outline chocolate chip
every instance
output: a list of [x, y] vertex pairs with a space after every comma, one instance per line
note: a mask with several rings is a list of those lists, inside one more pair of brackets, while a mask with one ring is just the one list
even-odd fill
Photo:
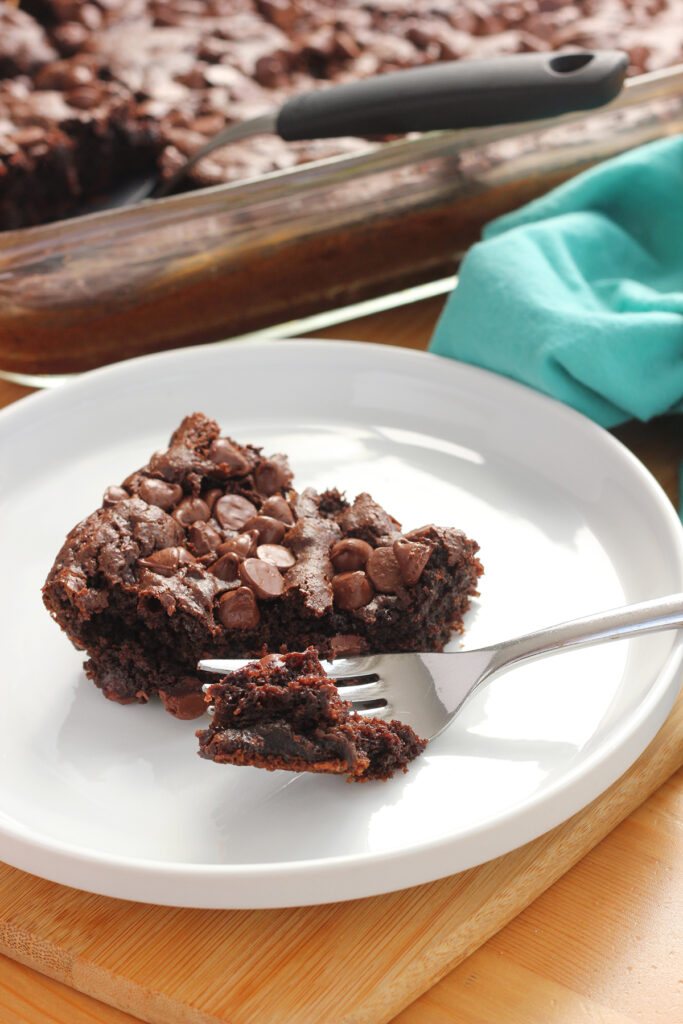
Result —
[[397, 558], [392, 547], [385, 546], [374, 549], [367, 563], [366, 570], [375, 588], [380, 592], [394, 594], [403, 589], [404, 585]]
[[258, 7], [262, 10], [266, 17], [273, 21], [283, 32], [287, 33], [296, 22], [298, 14], [297, 6], [291, 3], [290, 0], [257, 0]]
[[393, 549], [403, 581], [407, 586], [411, 586], [418, 582], [426, 565], [431, 553], [431, 546], [414, 542], [402, 538], [396, 540], [393, 545]]
[[348, 32], [342, 30], [337, 32], [336, 37], [336, 54], [346, 59], [354, 60], [360, 56], [361, 50], [353, 36]]
[[[103, 12], [94, 4], [88, 2], [77, 7], [77, 17], [80, 22], [86, 26], [89, 30], [94, 31], [101, 27], [103, 19]], [[73, 4], [66, 4], [67, 8], [73, 9]], [[107, 3], [100, 5], [106, 9]]]
[[222, 539], [220, 534], [210, 525], [204, 521], [196, 521], [190, 527], [188, 533], [188, 541], [195, 555], [204, 555], [217, 549], [221, 543]]
[[373, 551], [372, 545], [358, 538], [346, 538], [337, 542], [331, 549], [330, 557], [337, 572], [352, 572], [364, 567]]
[[258, 542], [258, 534], [256, 530], [250, 530], [226, 541], [219, 546], [218, 550], [219, 556], [231, 552], [235, 553], [241, 560], [255, 555]]
[[192, 720], [198, 718], [206, 712], [206, 704], [201, 688], [194, 692], [176, 693], [159, 687], [159, 695], [167, 711], [180, 720]]
[[181, 546], [172, 546], [152, 553], [146, 558], [137, 560], [139, 565], [161, 575], [168, 577], [172, 576], [181, 566], [194, 563], [196, 560], [191, 553]]
[[280, 463], [274, 460], [263, 460], [256, 469], [254, 473], [254, 480], [256, 488], [261, 495], [269, 496], [280, 490], [291, 477]]
[[138, 489], [138, 496], [149, 504], [154, 505], [168, 511], [176, 505], [183, 497], [183, 491], [180, 485], [149, 477], [144, 478]]
[[274, 495], [266, 499], [261, 509], [261, 514], [278, 520], [288, 525], [294, 525], [294, 517], [291, 508], [286, 500], [280, 495]]
[[257, 514], [257, 510], [254, 504], [242, 496], [230, 494], [220, 498], [214, 506], [213, 513], [223, 528], [237, 530], [241, 529], [248, 520]]
[[259, 559], [263, 561], [276, 566], [280, 569], [285, 569], [294, 565], [296, 561], [291, 551], [287, 548], [278, 544], [265, 543], [258, 546], [256, 554]]
[[240, 587], [222, 596], [218, 606], [218, 618], [225, 627], [231, 629], [251, 629], [259, 623], [260, 615], [254, 595], [248, 587]]
[[78, 109], [87, 110], [91, 110], [97, 107], [105, 98], [105, 88], [99, 83], [86, 84], [71, 90], [64, 95], [64, 99], [69, 105]]
[[342, 610], [355, 610], [368, 604], [374, 595], [372, 586], [364, 571], [356, 571], [343, 573], [334, 577], [332, 583], [335, 604]]
[[239, 573], [242, 580], [259, 598], [268, 599], [280, 596], [284, 590], [284, 581], [281, 574], [276, 566], [256, 558], [249, 558], [240, 564]]
[[208, 505], [201, 498], [193, 497], [186, 497], [178, 506], [173, 513], [174, 518], [183, 526], [188, 527], [198, 521], [206, 522], [210, 517], [211, 511]]
[[53, 34], [60, 50], [68, 56], [75, 54], [87, 40], [89, 36], [88, 30], [85, 26], [75, 22], [70, 22], [55, 27]]
[[222, 556], [210, 566], [209, 571], [220, 579], [227, 582], [232, 582], [238, 578], [240, 561], [239, 557], [233, 552], [228, 552]]
[[104, 508], [108, 508], [120, 501], [126, 499], [131, 496], [123, 487], [112, 485], [105, 490], [102, 503]]
[[137, 493], [140, 485], [146, 478], [141, 475], [139, 471], [135, 471], [129, 475], [126, 479], [123, 480], [121, 486], [130, 492]]
[[70, 90], [89, 83], [93, 80], [93, 71], [87, 66], [69, 61], [54, 61], [39, 71], [35, 77], [35, 86], [40, 89], [53, 89], [63, 91]]
[[214, 506], [219, 498], [223, 495], [223, 491], [219, 488], [213, 488], [201, 496], [212, 511]]
[[215, 551], [212, 551], [205, 554], [198, 556], [196, 560], [198, 563], [208, 568], [210, 566], [216, 562], [218, 557]]
[[279, 520], [265, 515], [259, 515], [247, 521], [245, 527], [250, 530], [256, 530], [259, 537], [259, 543], [268, 544], [276, 544], [280, 542], [284, 536], [286, 531], [286, 525]]
[[241, 476], [249, 472], [249, 464], [245, 457], [227, 439], [219, 438], [212, 442], [208, 454], [211, 461], [215, 463], [221, 471], [221, 475], [230, 476]]
[[289, 68], [288, 54], [283, 51], [264, 55], [257, 60], [254, 69], [254, 78], [261, 85], [272, 88], [282, 84], [286, 81], [285, 77]]

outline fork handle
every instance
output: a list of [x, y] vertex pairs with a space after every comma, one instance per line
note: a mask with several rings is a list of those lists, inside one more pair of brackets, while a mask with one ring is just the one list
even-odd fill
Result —
[[568, 648], [587, 646], [614, 639], [633, 637], [650, 632], [683, 627], [683, 592], [664, 597], [591, 615], [542, 629], [487, 648], [492, 654], [483, 678], [520, 661], [543, 656]]

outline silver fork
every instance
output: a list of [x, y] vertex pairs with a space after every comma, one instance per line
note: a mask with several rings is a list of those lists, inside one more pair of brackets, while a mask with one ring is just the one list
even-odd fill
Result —
[[[549, 627], [488, 647], [455, 652], [388, 654], [356, 657], [321, 663], [338, 687], [341, 697], [352, 702], [353, 710], [361, 714], [388, 719], [397, 719], [411, 726], [419, 736], [431, 740], [446, 728], [472, 693], [486, 680], [519, 662], [552, 654], [564, 650], [683, 626], [683, 592], [673, 595], [598, 613]], [[245, 660], [208, 660], [199, 661], [198, 667], [201, 671], [224, 674], [250, 663]]]

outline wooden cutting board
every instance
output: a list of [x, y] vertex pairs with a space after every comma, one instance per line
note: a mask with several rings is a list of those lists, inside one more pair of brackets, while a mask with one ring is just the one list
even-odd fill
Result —
[[683, 764], [683, 693], [663, 727], [639, 760], [610, 789], [566, 823], [521, 848], [484, 865], [434, 883], [378, 897], [320, 907], [265, 911], [216, 911], [167, 908], [100, 897], [51, 883], [0, 864], [0, 952], [152, 1024], [385, 1024], [502, 927], [580, 859]]

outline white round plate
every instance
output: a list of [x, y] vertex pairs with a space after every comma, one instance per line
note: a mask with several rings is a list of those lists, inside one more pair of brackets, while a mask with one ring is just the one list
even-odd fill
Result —
[[107, 701], [83, 675], [82, 660], [42, 607], [40, 588], [68, 529], [98, 505], [104, 488], [145, 463], [187, 413], [202, 409], [238, 440], [289, 453], [298, 486], [337, 486], [351, 496], [366, 489], [409, 529], [431, 521], [460, 527], [479, 541], [486, 573], [465, 624], [464, 647], [480, 646], [589, 612], [683, 590], [683, 529], [665, 495], [641, 464], [606, 432], [562, 405], [488, 372], [430, 355], [368, 344], [305, 341], [207, 346], [138, 359], [86, 374], [63, 388], [23, 400], [0, 413], [0, 606], [3, 701], [0, 719], [0, 857], [12, 865], [64, 884], [125, 899], [188, 906], [251, 908], [312, 904], [363, 897], [432, 880], [496, 857], [532, 839], [573, 814], [612, 783], [644, 749], [663, 721], [678, 692], [683, 635], [669, 632], [563, 654], [510, 671], [487, 685], [405, 774], [386, 783], [347, 784], [343, 779], [215, 765], [196, 756], [195, 722], [176, 721], [157, 703], [122, 707]]

